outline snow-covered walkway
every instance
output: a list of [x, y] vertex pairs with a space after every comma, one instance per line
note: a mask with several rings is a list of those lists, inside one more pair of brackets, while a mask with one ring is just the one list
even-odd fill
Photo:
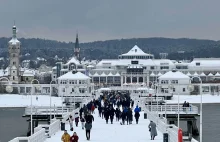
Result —
[[[144, 114], [142, 111], [141, 114], [139, 124], [134, 124], [134, 120], [132, 125], [120, 125], [120, 123], [114, 120], [114, 124], [106, 124], [104, 119], [98, 117], [98, 114], [96, 110], [96, 114], [93, 114], [95, 121], [93, 122], [93, 126], [91, 132], [91, 137], [90, 141], [97, 142], [149, 142], [153, 141], [151, 140], [150, 139], [150, 135], [148, 129], [149, 120], [148, 119], [144, 119]], [[69, 134], [71, 135], [75, 132], [78, 134], [79, 138], [79, 142], [86, 142], [85, 130], [82, 130], [80, 122], [78, 127], [74, 127], [74, 130], [73, 132], [69, 131], [69, 124], [66, 124], [66, 130], [67, 128]], [[47, 139], [46, 142], [60, 142], [63, 131], [60, 131], [50, 138]], [[162, 137], [163, 138], [162, 134], [158, 130], [158, 135], [155, 139], [154, 142], [161, 142], [163, 141]]]

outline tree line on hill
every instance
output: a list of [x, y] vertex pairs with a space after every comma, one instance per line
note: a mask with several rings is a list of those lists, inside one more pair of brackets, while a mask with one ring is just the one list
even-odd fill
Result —
[[[145, 53], [150, 53], [155, 55], [155, 58], [160, 58], [160, 53], [168, 53], [167, 58], [171, 59], [180, 60], [192, 60], [193, 58], [197, 58], [204, 57], [202, 58], [213, 57], [220, 57], [220, 41], [206, 40], [192, 39], [182, 38], [178, 39], [166, 38], [133, 38], [131, 39], [119, 39], [113, 40], [99, 41], [84, 43], [80, 43], [81, 53], [81, 57], [87, 59], [99, 59], [97, 60], [106, 59], [113, 59], [118, 58], [118, 55], [128, 52], [134, 45], [138, 45]], [[34, 61], [38, 57], [46, 59], [45, 64], [53, 66], [56, 62], [55, 56], [57, 55], [62, 61], [66, 61], [73, 56], [74, 48], [74, 42], [65, 43], [67, 42], [61, 42], [53, 40], [49, 40], [34, 38], [28, 39], [20, 38], [21, 46], [21, 60], [29, 60]], [[8, 42], [11, 38], [0, 38], [0, 57], [8, 58]], [[25, 56], [26, 52], [30, 54], [29, 56]], [[32, 67], [37, 62], [32, 62]], [[0, 63], [0, 66], [6, 62]], [[182, 51], [184, 52], [177, 52]]]

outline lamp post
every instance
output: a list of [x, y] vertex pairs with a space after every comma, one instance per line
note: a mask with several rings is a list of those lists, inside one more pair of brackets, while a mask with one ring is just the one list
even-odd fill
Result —
[[202, 79], [198, 76], [192, 76], [191, 80], [190, 80], [191, 82], [194, 78], [198, 78], [200, 82], [199, 93], [200, 91], [200, 142], [202, 142], [202, 105], [203, 107], [202, 102], [202, 90], [201, 92], [202, 88]]
[[[36, 81], [38, 85], [39, 83], [40, 82], [36, 79], [33, 79], [31, 82], [31, 136], [33, 133], [33, 122], [32, 109], [33, 105], [32, 107], [32, 100], [33, 86], [33, 82]], [[37, 85], [37, 89], [40, 89], [38, 87]]]
[[[65, 85], [65, 94], [67, 97], [67, 92], [68, 84]], [[62, 99], [62, 118], [63, 116], [63, 100], [64, 94], [63, 92]], [[67, 82], [68, 82], [67, 80], [66, 84]]]
[[50, 122], [51, 124], [52, 115], [51, 110], [52, 112], [51, 107], [51, 101], [52, 89], [52, 85], [51, 87], [52, 82], [56, 82], [55, 83], [57, 82], [52, 80], [50, 83]]
[[[167, 99], [167, 95], [166, 97], [165, 101], [166, 99], [165, 104], [165, 118], [167, 119], [167, 101], [166, 103]], [[173, 92], [174, 85], [172, 84], [170, 84], [169, 87], [170, 90], [173, 90], [170, 92]], [[167, 124], [167, 120], [166, 121]]]

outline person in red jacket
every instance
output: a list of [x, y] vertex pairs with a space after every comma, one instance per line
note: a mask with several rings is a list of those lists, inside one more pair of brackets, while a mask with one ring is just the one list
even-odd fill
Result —
[[76, 132], [74, 132], [70, 139], [70, 142], [78, 142], [79, 138]]
[[91, 109], [92, 115], [94, 113], [95, 107], [93, 103]]

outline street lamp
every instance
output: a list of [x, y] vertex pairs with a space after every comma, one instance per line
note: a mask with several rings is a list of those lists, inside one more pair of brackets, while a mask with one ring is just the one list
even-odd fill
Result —
[[[201, 92], [202, 88], [202, 79], [198, 76], [191, 76], [193, 77], [189, 80], [191, 81], [195, 78], [198, 78], [200, 82], [199, 93], [200, 91], [200, 98], [201, 96], [200, 100], [201, 98], [200, 107], [200, 142], [202, 142], [202, 90]], [[191, 88], [192, 91], [194, 88]]]
[[[32, 123], [33, 119], [32, 112], [32, 106], [33, 108], [32, 104], [32, 100], [33, 86], [34, 86], [33, 83], [35, 81], [38, 83], [36, 84], [40, 84], [38, 80], [37, 79], [33, 79], [31, 82], [32, 86], [31, 87], [31, 136], [33, 133], [33, 121]], [[39, 89], [39, 85], [35, 85], [36, 89], [38, 90]]]
[[50, 82], [50, 124], [51, 122], [52, 117], [51, 110], [52, 112], [51, 107], [51, 98], [52, 92], [52, 88], [51, 84], [54, 82], [55, 82], [56, 85], [56, 81], [51, 80], [53, 81]]

